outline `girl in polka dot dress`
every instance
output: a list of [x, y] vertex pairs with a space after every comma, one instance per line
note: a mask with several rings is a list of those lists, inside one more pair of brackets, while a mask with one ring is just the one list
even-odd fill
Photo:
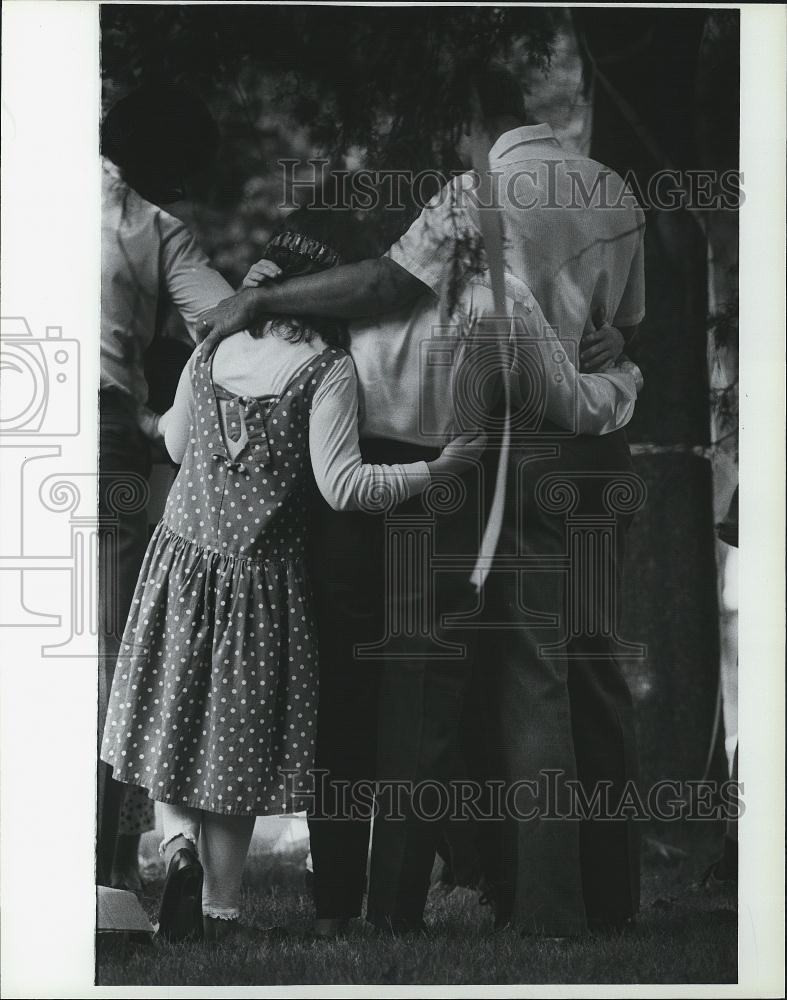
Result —
[[[173, 408], [160, 419], [167, 449], [181, 467], [146, 553], [115, 672], [101, 754], [117, 780], [145, 788], [162, 806], [167, 877], [160, 912], [160, 933], [170, 939], [221, 935], [237, 917], [241, 876], [256, 816], [297, 810], [311, 786], [316, 724], [318, 652], [304, 559], [310, 493], [316, 485], [334, 509], [359, 509], [400, 503], [425, 489], [435, 474], [462, 472], [480, 451], [480, 440], [456, 438], [435, 462], [388, 466], [362, 465], [358, 443], [356, 378], [351, 358], [342, 347], [346, 332], [340, 323], [270, 322], [262, 330], [235, 334], [207, 353], [198, 348], [182, 375]], [[265, 252], [287, 275], [318, 270], [352, 258], [352, 225], [336, 223], [337, 213], [298, 210]]]

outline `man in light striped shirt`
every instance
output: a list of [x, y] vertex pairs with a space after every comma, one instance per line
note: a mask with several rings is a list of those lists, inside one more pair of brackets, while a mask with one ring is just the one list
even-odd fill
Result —
[[[579, 403], [577, 424], [544, 420], [535, 435], [514, 418], [505, 513], [495, 564], [485, 588], [486, 627], [481, 634], [482, 687], [493, 774], [509, 782], [536, 782], [523, 820], [509, 814], [486, 851], [488, 892], [498, 927], [513, 922], [526, 933], [559, 936], [583, 933], [587, 928], [618, 928], [633, 920], [639, 901], [639, 853], [635, 822], [607, 818], [638, 773], [631, 698], [614, 650], [624, 647], [615, 632], [624, 539], [631, 512], [612, 505], [614, 489], [639, 492], [622, 424], [588, 432]], [[644, 314], [644, 215], [620, 176], [596, 161], [564, 153], [548, 124], [529, 124], [519, 86], [505, 70], [493, 69], [476, 81], [482, 116], [466, 126], [459, 151], [468, 166], [473, 142], [487, 150], [493, 189], [502, 214], [505, 269], [525, 281], [561, 343], [577, 351], [586, 370], [608, 370], [625, 346], [630, 350]], [[477, 174], [465, 172], [444, 188], [388, 253], [388, 258], [438, 293], [458, 242], [480, 235], [483, 203]], [[613, 551], [607, 564], [582, 565], [573, 557], [566, 582], [555, 569], [510, 568], [524, 552], [545, 563], [566, 553], [568, 518], [578, 514], [600, 526], [613, 520]], [[573, 813], [569, 782], [579, 780], [587, 801], [609, 782], [611, 799], [597, 818], [541, 819], [550, 809], [545, 774], [560, 771], [557, 793], [564, 813]], [[548, 502], [544, 484], [571, 490], [576, 500], [560, 512]], [[617, 329], [594, 332], [593, 315], [606, 315]]]
[[[511, 784], [536, 780], [550, 768], [583, 780], [583, 787], [608, 779], [616, 789], [634, 772], [630, 697], [607, 638], [594, 636], [589, 651], [576, 642], [570, 656], [541, 654], [565, 621], [562, 572], [524, 572], [515, 562], [524, 552], [557, 562], [565, 556], [566, 514], [543, 508], [537, 484], [551, 474], [575, 479], [579, 508], [597, 518], [606, 496], [605, 481], [632, 473], [622, 426], [630, 417], [617, 421], [621, 397], [612, 392], [604, 401], [593, 393], [533, 428], [513, 418], [514, 435], [498, 567], [491, 573], [484, 594], [487, 630], [496, 646], [482, 651], [477, 672], [482, 681], [474, 707], [485, 707], [493, 772]], [[526, 286], [561, 345], [589, 371], [610, 370], [644, 314], [642, 215], [616, 175], [590, 160], [567, 158], [547, 125], [529, 125], [520, 90], [506, 73], [493, 71], [477, 81], [483, 120], [468, 128], [464, 142], [483, 136], [504, 214], [505, 269]], [[353, 351], [362, 384], [382, 391], [364, 391], [367, 426], [399, 428], [388, 436], [402, 440], [402, 425], [421, 440], [409, 385], [421, 390], [410, 323], [400, 315], [416, 316], [425, 302], [432, 326], [448, 269], [455, 265], [458, 247], [480, 237], [475, 177], [467, 173], [440, 192], [385, 257], [336, 268], [321, 275], [247, 289], [205, 315], [200, 332], [225, 335], [272, 315], [331, 315], [355, 319], [384, 315], [370, 325], [384, 331], [392, 310], [400, 311], [390, 330], [393, 362], [411, 357], [395, 386], [379, 370], [380, 338], [356, 330]], [[486, 874], [500, 927], [512, 920], [526, 932], [554, 935], [583, 933], [590, 923], [615, 926], [631, 918], [637, 907], [638, 864], [634, 839], [624, 824], [542, 822], [537, 818], [523, 823], [509, 816], [501, 842], [488, 845]], [[381, 673], [379, 756], [383, 774], [422, 780], [439, 776], [422, 765], [425, 759], [436, 761], [455, 737], [456, 711], [438, 716], [436, 705], [442, 682], [446, 700], [471, 703], [466, 684], [446, 685], [450, 663], [386, 663]], [[368, 918], [379, 927], [403, 930], [420, 927], [435, 840], [422, 823], [392, 821], [382, 814], [376, 818]], [[514, 396], [521, 389], [520, 412], [532, 410], [528, 386], [514, 382]], [[403, 388], [405, 402], [397, 407], [393, 396]], [[636, 398], [638, 372], [632, 377], [632, 398]], [[615, 324], [593, 323], [602, 313]]]

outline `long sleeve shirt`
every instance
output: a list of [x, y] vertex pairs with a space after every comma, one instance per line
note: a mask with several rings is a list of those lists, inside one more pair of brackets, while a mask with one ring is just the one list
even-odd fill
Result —
[[[351, 325], [351, 353], [357, 369], [361, 398], [361, 437], [392, 439], [422, 446], [440, 446], [457, 432], [456, 390], [463, 364], [471, 363], [465, 348], [474, 327], [482, 317], [494, 315], [494, 303], [488, 271], [467, 280], [459, 290], [457, 304], [449, 319], [441, 315], [440, 295], [428, 291], [411, 306]], [[517, 345], [512, 373], [523, 373], [526, 354], [539, 356], [543, 378], [538, 381], [545, 393], [544, 416], [563, 429], [583, 434], [600, 435], [622, 428], [631, 418], [642, 378], [638, 368], [624, 359], [617, 366], [601, 373], [580, 373], [575, 342], [562, 343], [555, 329], [549, 324], [531, 288], [511, 274], [506, 274], [506, 303], [509, 314], [516, 318], [511, 329], [511, 343]], [[523, 382], [514, 377], [515, 402], [522, 403]]]
[[119, 389], [143, 405], [147, 400], [148, 388], [144, 372], [144, 356], [156, 333], [165, 303], [171, 303], [181, 315], [193, 339], [198, 315], [233, 293], [233, 289], [210, 264], [191, 232], [181, 221], [143, 198], [127, 185], [113, 162], [103, 159], [102, 164], [102, 257], [101, 320], [101, 387]]
[[[313, 397], [309, 428], [309, 448], [313, 472], [318, 488], [328, 503], [336, 510], [374, 510], [396, 505], [423, 491], [430, 483], [430, 474], [426, 462], [390, 465], [364, 464], [360, 453], [358, 427], [358, 383], [352, 359], [346, 355], [323, 379]], [[243, 331], [226, 339], [218, 346], [213, 362], [213, 383], [230, 396], [262, 396], [279, 394], [295, 374], [326, 346], [320, 341], [294, 344], [270, 334], [258, 339]], [[173, 406], [161, 420], [167, 449], [174, 461], [181, 462], [189, 443], [194, 417], [194, 400], [191, 375], [196, 358], [196, 351], [181, 376]], [[227, 403], [219, 401], [225, 421]]]

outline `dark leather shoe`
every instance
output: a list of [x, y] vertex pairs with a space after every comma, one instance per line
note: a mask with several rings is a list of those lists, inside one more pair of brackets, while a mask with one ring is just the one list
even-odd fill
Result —
[[202, 894], [204, 874], [202, 866], [197, 857], [191, 850], [184, 848], [175, 853], [169, 864], [159, 912], [159, 926], [158, 935], [170, 942], [201, 939], [203, 935]]
[[478, 899], [479, 905], [491, 907], [494, 919], [494, 929], [497, 933], [511, 926], [513, 914], [513, 894], [501, 885], [496, 884], [482, 877], [479, 883], [479, 895]]
[[203, 936], [205, 941], [211, 943], [220, 943], [237, 937], [244, 934], [248, 929], [245, 925], [240, 924], [239, 920], [235, 919], [225, 919], [204, 915], [203, 918]]

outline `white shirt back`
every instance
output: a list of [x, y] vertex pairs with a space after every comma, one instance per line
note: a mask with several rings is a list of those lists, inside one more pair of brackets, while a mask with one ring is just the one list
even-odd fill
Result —
[[[501, 135], [490, 150], [489, 161], [503, 219], [506, 270], [528, 286], [560, 340], [578, 342], [591, 325], [594, 311], [602, 306], [607, 320], [623, 327], [636, 325], [644, 317], [644, 214], [623, 181], [615, 172], [591, 159], [566, 155], [547, 124], [517, 128]], [[404, 236], [388, 252], [391, 258], [437, 292], [456, 242], [446, 238], [447, 233], [480, 235], [477, 179], [470, 173], [454, 178], [422, 212]]]

